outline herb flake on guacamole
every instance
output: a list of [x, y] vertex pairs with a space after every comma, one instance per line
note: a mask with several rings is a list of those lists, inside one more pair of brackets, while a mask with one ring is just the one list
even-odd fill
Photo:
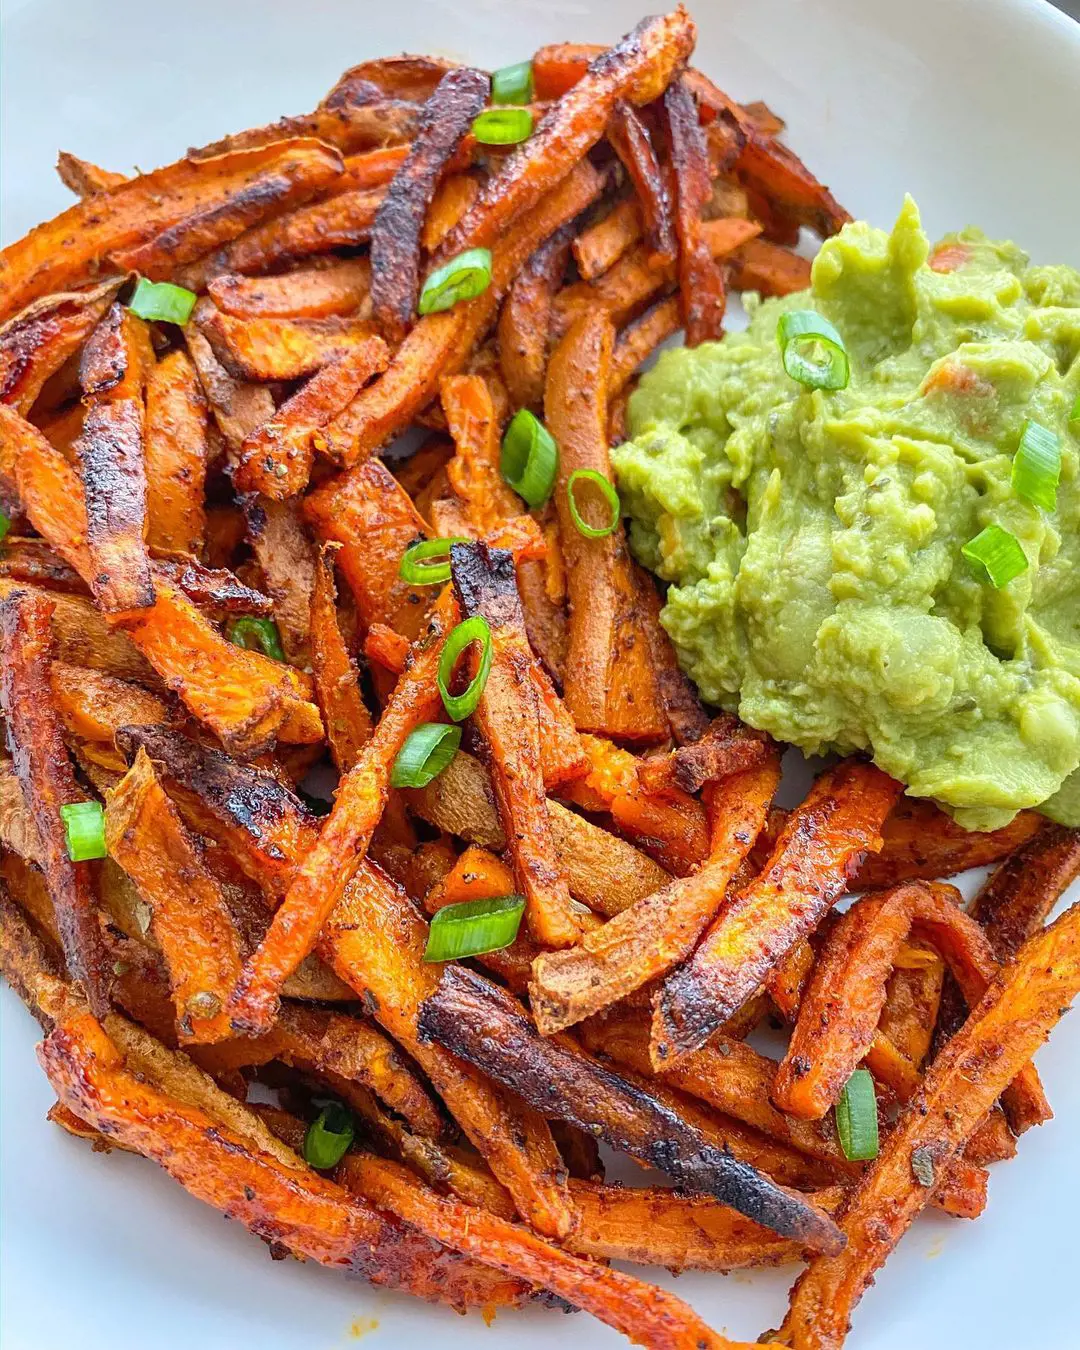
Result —
[[[1036, 806], [1069, 825], [1080, 821], [1080, 727], [1080, 424], [1069, 419], [1080, 390], [1080, 273], [1066, 266], [1030, 266], [1021, 249], [969, 229], [930, 249], [914, 203], [907, 200], [891, 235], [857, 222], [826, 243], [815, 261], [811, 291], [749, 305], [750, 327], [722, 341], [665, 353], [629, 402], [631, 440], [611, 451], [637, 557], [670, 584], [662, 621], [703, 697], [810, 753], [867, 751], [916, 796], [936, 798], [970, 829], [996, 829], [1021, 808]], [[805, 390], [784, 372], [776, 336], [782, 312], [817, 309], [841, 333], [852, 367], [848, 387], [831, 392]], [[1053, 510], [1041, 508], [1013, 490], [1013, 460], [1029, 420], [1059, 437], [1060, 477]], [[1016, 536], [1028, 567], [1000, 588], [987, 584], [961, 555], [964, 546], [993, 524]]]

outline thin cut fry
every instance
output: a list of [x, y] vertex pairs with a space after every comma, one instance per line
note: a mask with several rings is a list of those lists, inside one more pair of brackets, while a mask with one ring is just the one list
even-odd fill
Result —
[[151, 928], [167, 962], [181, 1041], [209, 1041], [227, 1038], [231, 1033], [223, 1006], [240, 972], [240, 943], [222, 892], [202, 862], [196, 846], [159, 783], [145, 751], [140, 751], [131, 769], [106, 801], [106, 841], [110, 854], [131, 877], [152, 914]]
[[197, 307], [194, 319], [226, 369], [237, 379], [267, 382], [302, 379], [329, 365], [347, 359], [359, 350], [369, 352], [374, 330], [370, 320], [333, 317], [317, 319], [264, 318], [240, 319], [224, 313], [208, 302]]
[[650, 792], [698, 792], [708, 783], [717, 783], [758, 763], [769, 761], [775, 749], [767, 735], [748, 728], [731, 715], [723, 714], [713, 720], [697, 740], [680, 746], [667, 755], [647, 756], [639, 762], [637, 770], [641, 785]]
[[368, 296], [370, 281], [370, 264], [366, 257], [334, 262], [331, 266], [300, 269], [275, 276], [249, 277], [238, 274], [226, 274], [212, 278], [206, 288], [219, 311], [238, 318], [321, 318], [353, 315]]
[[602, 136], [611, 110], [620, 98], [636, 106], [653, 101], [668, 84], [673, 70], [688, 56], [695, 39], [695, 26], [682, 6], [668, 15], [644, 20], [616, 45], [596, 59], [579, 82], [550, 109], [530, 137], [488, 181], [472, 208], [444, 241], [435, 259], [439, 263], [466, 249], [492, 244], [509, 224], [533, 207], [543, 194], [553, 188]]
[[665, 341], [679, 331], [682, 325], [682, 313], [679, 297], [671, 296], [656, 303], [620, 331], [614, 348], [609, 392], [612, 398], [623, 391], [644, 361]]
[[423, 107], [420, 124], [407, 159], [395, 175], [376, 214], [371, 239], [371, 298], [374, 317], [385, 338], [399, 343], [414, 321], [419, 284], [421, 230], [441, 173], [486, 102], [490, 81], [482, 72], [461, 66], [446, 73]]
[[103, 1011], [108, 1007], [108, 983], [105, 964], [105, 950], [97, 915], [90, 870], [84, 865], [73, 863], [68, 856], [60, 807], [86, 799], [75, 780], [51, 693], [50, 672], [52, 658], [51, 611], [47, 599], [16, 591], [0, 602], [0, 707], [3, 711], [16, 774], [35, 827], [68, 969], [84, 988], [95, 1009]]
[[607, 137], [626, 170], [638, 200], [642, 232], [655, 266], [676, 261], [678, 246], [671, 198], [646, 125], [635, 109], [625, 101], [615, 103], [606, 131]]
[[419, 1016], [421, 1035], [446, 1047], [556, 1118], [601, 1134], [610, 1145], [623, 1149], [645, 1165], [660, 1167], [687, 1189], [708, 1193], [770, 1229], [820, 1250], [839, 1249], [835, 1224], [801, 1197], [785, 1191], [747, 1165], [709, 1143], [699, 1132], [639, 1081], [610, 1071], [561, 1038], [541, 1038], [521, 1006], [495, 985], [462, 966], [446, 966], [435, 992], [425, 1000]]
[[737, 291], [755, 291], [765, 296], [782, 296], [807, 289], [810, 284], [810, 260], [766, 239], [751, 237], [733, 252], [729, 274], [730, 284]]
[[65, 151], [58, 153], [57, 172], [61, 180], [76, 196], [83, 198], [117, 187], [126, 181], [126, 175], [105, 169]]
[[284, 196], [307, 195], [330, 183], [342, 168], [339, 156], [325, 145], [302, 139], [280, 141], [275, 145], [202, 160], [185, 159], [163, 169], [127, 180], [109, 191], [81, 202], [0, 251], [0, 320], [10, 317], [39, 296], [69, 288], [89, 278], [111, 253], [140, 244], [195, 213], [236, 206], [246, 200], [259, 200], [267, 211]]
[[779, 758], [774, 755], [770, 761], [732, 777], [724, 786], [715, 809], [711, 861], [687, 879], [672, 881], [666, 888], [628, 908], [566, 952], [543, 953], [534, 964], [529, 1003], [542, 1034], [551, 1034], [603, 1009], [671, 969], [692, 951], [695, 943], [723, 900], [728, 886], [765, 821], [767, 811], [779, 781]]
[[526, 920], [533, 938], [547, 946], [570, 946], [581, 931], [573, 913], [565, 876], [554, 861], [554, 848], [541, 768], [541, 722], [532, 669], [535, 661], [529, 646], [516, 585], [512, 555], [502, 550], [489, 550], [484, 543], [454, 545], [451, 550], [451, 576], [463, 617], [486, 618], [492, 641], [491, 667], [474, 718], [485, 744], [502, 827], [508, 840], [518, 884], [526, 900]]
[[641, 238], [642, 228], [641, 208], [634, 198], [624, 198], [616, 203], [609, 212], [577, 234], [572, 245], [574, 257], [581, 277], [586, 281], [595, 281], [612, 266]]
[[110, 306], [121, 283], [121, 278], [112, 278], [86, 290], [44, 297], [30, 305], [0, 329], [0, 400], [24, 414], [30, 411], [46, 383], [83, 344]]
[[1080, 990], [1080, 906], [1074, 906], [1049, 927], [1026, 941], [1014, 961], [1001, 968], [967, 1021], [932, 1063], [921, 1087], [848, 1204], [842, 1223], [848, 1246], [837, 1256], [816, 1258], [792, 1290], [791, 1306], [780, 1337], [798, 1350], [839, 1350], [847, 1332], [852, 1310], [884, 1260], [928, 1200], [930, 1192], [912, 1166], [937, 1172], [955, 1158], [1006, 1086], [1028, 1062]]
[[372, 731], [371, 718], [359, 689], [358, 672], [348, 652], [338, 621], [334, 572], [335, 546], [326, 545], [320, 550], [316, 564], [311, 606], [311, 647], [312, 669], [316, 694], [334, 761], [339, 771], [344, 774], [354, 767]]
[[316, 563], [315, 550], [301, 523], [295, 503], [263, 499], [248, 499], [245, 511], [248, 524], [248, 537], [266, 589], [273, 600], [273, 609], [286, 658], [295, 666], [307, 667], [310, 655], [309, 628]]
[[0, 576], [0, 600], [20, 589], [47, 600], [53, 610], [51, 625], [56, 646], [56, 657], [63, 662], [146, 684], [154, 684], [157, 680], [151, 667], [123, 632], [109, 627], [100, 613], [89, 599], [29, 585]]
[[846, 887], [848, 873], [863, 853], [881, 848], [880, 829], [902, 786], [867, 763], [846, 762], [817, 779], [806, 801], [785, 828], [759, 878], [727, 901], [690, 961], [667, 979], [655, 1003], [652, 1054], [658, 1069], [697, 1048], [752, 996], [783, 954], [814, 929]]
[[571, 228], [564, 227], [543, 244], [520, 270], [502, 307], [498, 327], [499, 365], [514, 407], [539, 407], [542, 403], [547, 362], [552, 308], [555, 293], [565, 273], [571, 244]]
[[144, 448], [147, 491], [147, 541], [151, 548], [200, 556], [206, 533], [204, 486], [209, 456], [207, 405], [194, 367], [185, 352], [178, 350], [169, 353], [148, 372]]
[[551, 357], [545, 394], [545, 419], [560, 448], [556, 497], [561, 545], [566, 558], [570, 608], [564, 698], [577, 726], [582, 730], [638, 741], [659, 740], [667, 730], [648, 647], [638, 614], [640, 598], [620, 521], [614, 532], [599, 538], [587, 538], [578, 531], [571, 514], [568, 487], [570, 475], [577, 470], [593, 470], [612, 480], [606, 435], [608, 378], [614, 335], [604, 311], [594, 308], [579, 320]]
[[488, 383], [479, 375], [459, 375], [444, 378], [440, 384], [440, 397], [455, 446], [455, 455], [446, 466], [447, 477], [454, 492], [463, 505], [473, 534], [483, 535], [524, 510], [521, 500], [503, 479], [499, 468], [500, 448], [500, 430]]

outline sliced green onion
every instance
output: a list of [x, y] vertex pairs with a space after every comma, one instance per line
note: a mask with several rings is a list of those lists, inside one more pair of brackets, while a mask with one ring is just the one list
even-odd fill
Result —
[[168, 282], [155, 283], [142, 276], [128, 304], [129, 309], [144, 320], [155, 320], [183, 325], [187, 323], [197, 300], [195, 292]]
[[1054, 511], [1061, 468], [1061, 449], [1059, 439], [1055, 433], [1035, 421], [1026, 420], [1012, 466], [1012, 486], [1017, 495], [1037, 506], [1049, 511]]
[[[457, 723], [474, 711], [480, 699], [490, 671], [493, 653], [491, 632], [486, 619], [478, 615], [469, 618], [458, 624], [449, 635], [440, 658], [437, 676], [437, 684], [447, 713]], [[455, 696], [450, 691], [449, 686], [459, 659], [466, 649], [477, 641], [483, 646], [477, 673], [463, 693]]]
[[777, 330], [784, 368], [789, 376], [810, 389], [837, 390], [847, 386], [850, 375], [849, 358], [841, 336], [835, 327], [824, 317], [811, 309], [786, 312], [780, 318]]
[[486, 291], [491, 281], [491, 251], [486, 248], [474, 248], [461, 253], [431, 273], [423, 284], [418, 303], [418, 312], [423, 315], [446, 310], [461, 301], [474, 298]]
[[486, 145], [512, 145], [525, 141], [531, 135], [533, 128], [533, 115], [531, 109], [520, 107], [487, 109], [476, 116], [472, 125], [472, 132], [477, 142]]
[[247, 616], [229, 621], [226, 631], [229, 641], [245, 649], [259, 652], [272, 659], [284, 662], [285, 656], [277, 625], [273, 620]]
[[[582, 535], [589, 538], [599, 538], [611, 534], [619, 524], [621, 509], [617, 492], [608, 479], [600, 471], [589, 469], [577, 469], [570, 475], [567, 485], [567, 493], [571, 515], [575, 526]], [[580, 482], [587, 482], [595, 484], [603, 495], [611, 511], [611, 518], [609, 523], [602, 527], [591, 526], [581, 515], [575, 497], [575, 487]]]
[[1010, 532], [995, 524], [991, 524], [961, 548], [961, 553], [969, 562], [981, 582], [999, 590], [1028, 569], [1028, 560], [1017, 538]]
[[102, 858], [106, 856], [104, 812], [101, 804], [96, 801], [82, 801], [61, 806], [59, 813], [64, 826], [66, 847], [69, 858], [75, 862]]
[[543, 506], [550, 496], [557, 476], [559, 457], [556, 442], [542, 422], [526, 409], [521, 409], [512, 417], [502, 441], [500, 466], [502, 475], [508, 484], [534, 509]]
[[533, 72], [531, 60], [497, 69], [493, 74], [491, 80], [491, 101], [496, 104], [526, 104], [532, 100], [534, 91]]
[[392, 787], [424, 787], [442, 772], [453, 760], [460, 746], [462, 734], [460, 727], [436, 723], [425, 723], [414, 729], [397, 755], [392, 768], [390, 782]]
[[469, 957], [501, 949], [511, 944], [517, 935], [525, 905], [523, 896], [511, 895], [444, 906], [431, 919], [428, 941], [424, 956], [425, 962], [439, 962]]
[[303, 1156], [310, 1166], [319, 1170], [329, 1170], [336, 1166], [351, 1145], [355, 1136], [355, 1123], [352, 1115], [341, 1103], [334, 1102], [327, 1105], [309, 1126], [305, 1134], [303, 1145]]
[[0, 541], [1, 543], [11, 529], [11, 520], [6, 514], [0, 511]]
[[853, 1161], [869, 1160], [877, 1156], [879, 1148], [877, 1104], [873, 1079], [868, 1070], [861, 1068], [855, 1070], [845, 1086], [835, 1107], [835, 1120], [842, 1151], [847, 1159]]
[[[443, 584], [450, 579], [449, 551], [453, 544], [468, 542], [464, 537], [447, 537], [421, 541], [409, 547], [402, 557], [399, 569], [399, 576], [411, 585]], [[425, 563], [428, 558], [439, 558], [444, 560], [437, 563]]]

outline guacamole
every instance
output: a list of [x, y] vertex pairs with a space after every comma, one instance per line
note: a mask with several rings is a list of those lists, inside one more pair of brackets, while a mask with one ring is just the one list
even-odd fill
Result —
[[[916, 795], [936, 799], [970, 829], [992, 829], [1033, 805], [1070, 825], [1080, 821], [1080, 719], [1080, 422], [1070, 419], [1080, 391], [1080, 273], [1066, 266], [1030, 266], [1022, 250], [969, 229], [931, 249], [910, 199], [890, 234], [857, 222], [824, 244], [814, 264], [811, 291], [749, 304], [749, 328], [722, 341], [665, 353], [629, 402], [631, 440], [611, 451], [637, 557], [670, 585], [662, 617], [684, 667], [708, 702], [738, 711], [745, 721], [811, 753], [865, 751]], [[785, 374], [776, 334], [783, 311], [815, 309], [838, 329], [850, 359], [850, 383], [836, 392], [807, 389]], [[1029, 418], [1060, 438], [1060, 481], [1053, 510], [1031, 505], [1012, 486], [1013, 459]], [[960, 550], [991, 523], [1006, 529], [1021, 543], [1028, 569], [997, 589]]]

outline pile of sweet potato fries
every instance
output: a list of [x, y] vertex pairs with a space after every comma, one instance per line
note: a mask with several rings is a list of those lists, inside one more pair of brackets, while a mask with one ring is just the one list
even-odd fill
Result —
[[[610, 487], [609, 445], [623, 434], [625, 401], [642, 360], [680, 329], [691, 344], [721, 336], [727, 288], [782, 294], [808, 284], [799, 231], [834, 234], [849, 217], [778, 138], [784, 126], [764, 104], [738, 105], [689, 64], [695, 25], [683, 9], [644, 22], [610, 50], [556, 45], [495, 76], [422, 56], [369, 61], [348, 71], [313, 113], [238, 134], [132, 179], [63, 154], [59, 171], [80, 202], [0, 253], [0, 697], [9, 754], [0, 761], [1, 968], [46, 1029], [38, 1055], [58, 1098], [49, 1118], [97, 1147], [139, 1152], [272, 1246], [454, 1307], [491, 1309], [547, 1299], [585, 1309], [641, 1344], [685, 1350], [730, 1346], [676, 1297], [609, 1266], [610, 1259], [708, 1271], [805, 1260], [778, 1345], [836, 1348], [873, 1273], [925, 1205], [970, 1218], [984, 1208], [988, 1166], [1051, 1113], [1030, 1058], [1080, 988], [1080, 907], [1043, 924], [1080, 866], [1080, 838], [1027, 812], [995, 835], [969, 835], [865, 761], [827, 767], [796, 810], [776, 808], [780, 750], [768, 737], [702, 708], [659, 624], [660, 593], [630, 557]], [[673, 1187], [604, 1184], [601, 1142], [666, 1175]], [[972, 908], [939, 878], [999, 862]], [[780, 1063], [750, 1047], [749, 1033], [767, 1021], [791, 1029]]]

